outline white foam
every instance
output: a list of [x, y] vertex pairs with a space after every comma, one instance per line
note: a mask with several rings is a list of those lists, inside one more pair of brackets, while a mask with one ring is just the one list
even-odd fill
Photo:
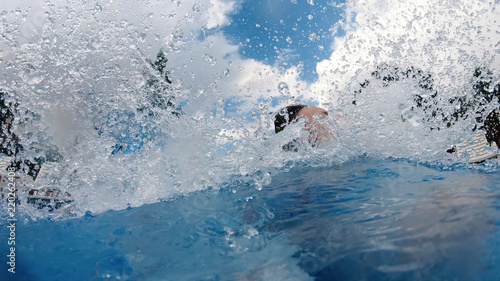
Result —
[[[263, 176], [298, 165], [322, 166], [337, 165], [363, 155], [378, 158], [392, 157], [449, 164], [462, 160], [452, 158], [444, 151], [468, 134], [475, 121], [470, 117], [445, 130], [430, 130], [430, 124], [423, 121], [428, 113], [412, 109], [415, 95], [429, 94], [418, 86], [418, 79], [406, 79], [385, 85], [370, 75], [376, 67], [385, 64], [403, 69], [413, 66], [434, 77], [434, 89], [440, 93], [440, 105], [447, 114], [452, 110], [446, 103], [447, 98], [472, 93], [471, 78], [476, 67], [485, 66], [498, 75], [499, 26], [495, 3], [468, 1], [385, 1], [348, 1], [346, 6], [345, 37], [337, 38], [331, 58], [318, 64], [319, 80], [312, 85], [297, 80], [298, 74], [292, 70], [284, 74], [272, 67], [253, 60], [244, 60], [238, 54], [238, 47], [229, 44], [220, 32], [199, 39], [199, 31], [208, 32], [198, 23], [224, 24], [225, 18], [215, 20], [201, 4], [194, 11], [185, 0], [179, 8], [157, 2], [154, 11], [142, 4], [124, 8], [131, 19], [114, 18], [109, 12], [115, 5], [106, 3], [96, 15], [95, 5], [50, 3], [36, 9], [45, 9], [47, 13], [37, 26], [40, 35], [30, 36], [24, 34], [22, 15], [9, 14], [0, 32], [9, 39], [7, 54], [11, 61], [0, 86], [13, 85], [9, 90], [19, 105], [15, 126], [25, 149], [21, 157], [33, 159], [56, 147], [62, 158], [61, 165], [66, 172], [61, 176], [59, 190], [70, 193], [75, 200], [73, 212], [79, 217], [88, 211], [95, 213], [145, 204], [208, 188], [219, 188], [232, 177], [237, 176], [245, 181], [269, 183]], [[280, 106], [296, 101], [297, 93], [335, 112], [347, 114], [335, 122], [337, 136], [334, 142], [315, 149], [305, 147], [297, 153], [284, 153], [280, 146], [306, 132], [297, 127], [289, 129], [279, 135], [273, 133], [272, 97], [285, 94]], [[152, 109], [153, 117], [136, 112], [138, 107], [148, 106], [148, 93], [144, 90], [148, 75], [157, 75], [148, 65], [146, 58], [153, 58], [159, 48], [166, 50], [174, 80], [172, 85], [162, 84], [168, 94], [176, 95], [176, 102], [185, 101], [184, 114], [177, 118], [159, 108]], [[140, 151], [112, 154], [113, 147], [123, 135], [140, 135], [141, 126], [148, 129]], [[46, 211], [25, 205], [20, 208], [32, 217], [51, 216]], [[225, 112], [224, 106], [231, 97], [241, 104], [237, 113]], [[162, 20], [172, 14], [166, 26], [172, 29], [166, 36], [156, 36]], [[356, 98], [356, 106], [352, 105], [354, 93], [367, 78], [370, 82]], [[287, 85], [287, 93], [280, 93], [281, 82]], [[137, 12], [141, 19], [130, 15]]]

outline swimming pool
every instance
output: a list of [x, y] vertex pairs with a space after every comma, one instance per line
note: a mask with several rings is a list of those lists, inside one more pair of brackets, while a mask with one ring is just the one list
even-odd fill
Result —
[[496, 257], [500, 251], [499, 175], [496, 171], [459, 166], [446, 168], [409, 162], [404, 160], [378, 160], [363, 158], [340, 165], [326, 168], [301, 167], [273, 175], [271, 182], [260, 190], [241, 179], [234, 179], [220, 190], [208, 190], [166, 201], [118, 211], [112, 211], [70, 220], [28, 222], [17, 227], [17, 280], [336, 280], [493, 280], [500, 272]]

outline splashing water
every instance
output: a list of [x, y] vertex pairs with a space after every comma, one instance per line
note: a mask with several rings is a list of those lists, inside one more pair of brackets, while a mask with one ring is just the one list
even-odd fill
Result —
[[[344, 18], [331, 24], [346, 31], [345, 36], [335, 38], [330, 59], [317, 64], [319, 79], [313, 83], [301, 82], [298, 75], [302, 66], [290, 66], [285, 70], [251, 59], [244, 59], [238, 52], [238, 47], [229, 43], [219, 29], [230, 22], [230, 14], [238, 8], [234, 2], [221, 2], [214, 6], [207, 1], [159, 2], [154, 1], [92, 4], [47, 2], [28, 11], [3, 11], [0, 28], [2, 54], [0, 87], [8, 102], [16, 105], [13, 126], [22, 148], [14, 157], [19, 163], [57, 162], [61, 168], [57, 183], [58, 188], [72, 195], [73, 207], [63, 218], [141, 205], [208, 188], [216, 188], [235, 178], [264, 186], [269, 183], [269, 175], [298, 165], [321, 166], [335, 165], [363, 155], [375, 158], [394, 157], [449, 165], [462, 160], [446, 153], [446, 149], [471, 135], [474, 127], [482, 124], [476, 120], [476, 111], [488, 112], [497, 107], [497, 99], [488, 100], [458, 117], [453, 114], [465, 105], [454, 97], [473, 100], [480, 77], [473, 75], [481, 68], [484, 74], [490, 71], [491, 93], [499, 82], [500, 27], [497, 2], [456, 1], [391, 1], [385, 3], [368, 1], [346, 1]], [[329, 122], [337, 134], [336, 140], [317, 149], [306, 148], [298, 153], [284, 153], [280, 146], [305, 131], [299, 126], [275, 136], [272, 132], [274, 113], [280, 108], [296, 101], [323, 106], [331, 112]], [[54, 214], [25, 204], [19, 209], [30, 218], [43, 218]], [[314, 41], [319, 32], [311, 28], [308, 40]], [[25, 200], [29, 186], [18, 195]], [[160, 49], [166, 56], [154, 58]], [[289, 34], [281, 34], [283, 40], [289, 41]], [[28, 164], [20, 164], [25, 171], [29, 170]], [[429, 105], [436, 109], [438, 119]], [[425, 101], [419, 106], [419, 98]]]

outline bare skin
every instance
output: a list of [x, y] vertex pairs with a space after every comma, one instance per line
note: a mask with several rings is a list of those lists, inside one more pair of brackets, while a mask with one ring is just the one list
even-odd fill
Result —
[[331, 141], [334, 139], [334, 134], [329, 130], [323, 126], [319, 120], [323, 119], [327, 117], [328, 113], [325, 109], [313, 106], [308, 106], [301, 109], [297, 114], [299, 117], [303, 117], [307, 119], [306, 128], [310, 133], [309, 141], [310, 143], [319, 144]]

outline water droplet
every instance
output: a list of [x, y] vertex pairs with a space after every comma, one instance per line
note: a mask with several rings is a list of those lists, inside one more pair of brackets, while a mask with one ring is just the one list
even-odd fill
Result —
[[296, 0], [291, 0], [291, 3], [294, 4], [298, 4], [298, 1]]
[[149, 18], [153, 18], [154, 16], [154, 14], [153, 13], [149, 13], [148, 16]]
[[256, 24], [256, 27], [259, 28], [262, 26], [260, 24]]
[[298, 66], [297, 64], [298, 71], [302, 71], [302, 70], [304, 66], [304, 62], [303, 61], [299, 61]]
[[252, 238], [258, 235], [259, 233], [256, 229], [252, 228], [248, 229], [248, 234], [244, 236], [248, 239]]
[[96, 4], [93, 10], [93, 13], [94, 15], [100, 13], [102, 11], [102, 7], [100, 5]]
[[262, 177], [261, 182], [263, 186], [269, 185], [270, 184], [272, 180], [271, 175], [270, 173], [266, 173], [262, 175]]
[[320, 45], [319, 47], [318, 45], [318, 49], [321, 51], [325, 50], [324, 49], [324, 46]]
[[224, 72], [224, 76], [228, 77], [230, 72], [229, 69], [225, 69]]
[[314, 1], [312, 0], [307, 0], [307, 3], [313, 6], [314, 6]]
[[146, 33], [141, 33], [139, 36], [140, 41], [143, 42], [144, 42], [147, 36]]
[[318, 39], [318, 35], [317, 37], [316, 33], [311, 33], [309, 36], [309, 40], [312, 41], [314, 41]]
[[289, 89], [288, 84], [284, 82], [280, 82], [278, 85], [278, 90], [282, 95], [289, 94]]
[[216, 64], [216, 60], [210, 55], [208, 54], [204, 54], [202, 58], [208, 63], [213, 66], [217, 65]]
[[168, 45], [169, 47], [169, 51], [171, 51], [177, 53], [181, 51], [183, 46], [185, 45], [185, 38], [183, 33], [179, 30], [178, 30], [174, 32], [173, 32], [168, 39], [164, 39]]
[[292, 42], [292, 41], [291, 37], [288, 36], [286, 39], [286, 40], [290, 45]]
[[43, 75], [36, 75], [31, 77], [27, 80], [27, 83], [30, 85], [36, 85], [42, 82], [45, 78]]
[[311, 20], [313, 19], [313, 16], [312, 15], [308, 15], [308, 19]]
[[199, 3], [195, 3], [193, 6], [192, 10], [197, 13], [201, 11], [200, 10]]

